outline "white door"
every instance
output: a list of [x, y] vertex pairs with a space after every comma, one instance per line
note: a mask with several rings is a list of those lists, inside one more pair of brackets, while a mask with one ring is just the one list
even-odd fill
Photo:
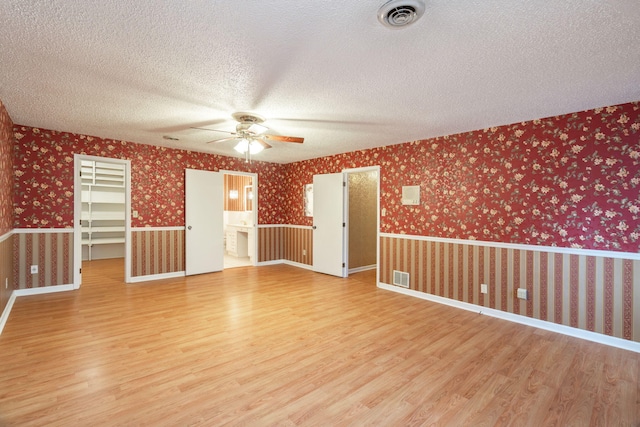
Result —
[[345, 237], [344, 206], [344, 178], [342, 173], [314, 175], [313, 184], [313, 271], [341, 277], [346, 277], [344, 241]]
[[185, 208], [186, 236], [185, 240], [186, 274], [191, 275], [223, 270], [224, 255], [223, 250], [223, 174], [216, 172], [185, 169]]

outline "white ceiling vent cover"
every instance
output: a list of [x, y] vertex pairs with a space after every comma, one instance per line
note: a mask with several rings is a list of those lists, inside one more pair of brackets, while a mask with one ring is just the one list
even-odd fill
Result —
[[425, 9], [424, 2], [417, 0], [390, 0], [378, 9], [378, 18], [381, 23], [387, 27], [395, 29], [401, 28], [409, 25], [415, 22], [423, 15]]

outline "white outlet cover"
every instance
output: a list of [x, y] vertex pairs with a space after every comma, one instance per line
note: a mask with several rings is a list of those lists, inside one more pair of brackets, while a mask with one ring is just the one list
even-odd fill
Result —
[[527, 289], [525, 288], [518, 288], [517, 291], [517, 298], [525, 300], [527, 300]]
[[481, 284], [481, 293], [486, 294], [488, 293], [488, 285], [486, 284]]

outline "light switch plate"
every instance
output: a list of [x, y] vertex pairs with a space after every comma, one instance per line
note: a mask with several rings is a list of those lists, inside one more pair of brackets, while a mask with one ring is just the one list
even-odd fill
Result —
[[420, 186], [402, 186], [402, 199], [401, 201], [403, 205], [420, 205]]

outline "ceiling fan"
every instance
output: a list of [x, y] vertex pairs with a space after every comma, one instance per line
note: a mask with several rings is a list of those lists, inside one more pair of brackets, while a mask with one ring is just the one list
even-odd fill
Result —
[[294, 143], [303, 143], [304, 138], [298, 137], [275, 135], [267, 133], [270, 129], [262, 125], [266, 118], [256, 114], [244, 112], [237, 112], [232, 114], [233, 119], [238, 122], [235, 132], [198, 127], [192, 127], [196, 129], [228, 133], [234, 136], [209, 141], [206, 143], [214, 143], [237, 140], [238, 144], [234, 147], [236, 151], [246, 155], [246, 161], [250, 161], [251, 156], [272, 147], [267, 141], [272, 141]]

